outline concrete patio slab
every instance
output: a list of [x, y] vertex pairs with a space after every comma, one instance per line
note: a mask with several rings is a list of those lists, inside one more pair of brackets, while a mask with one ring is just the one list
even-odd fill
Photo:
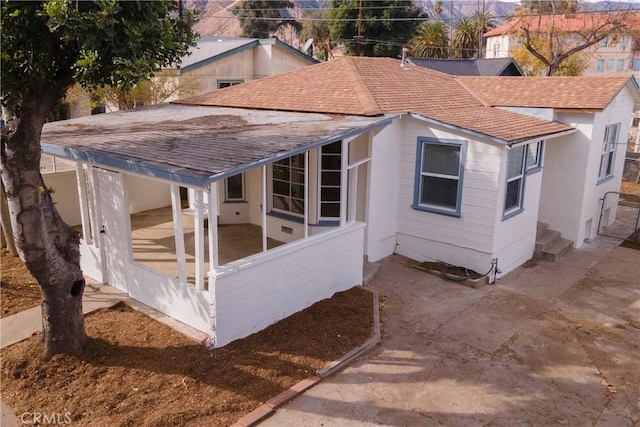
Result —
[[632, 426], [640, 423], [640, 359], [640, 269], [640, 258], [636, 250], [618, 247], [597, 239], [583, 251], [555, 264], [542, 260], [534, 268], [521, 268], [500, 280], [497, 285], [473, 289], [449, 283], [428, 274], [419, 275], [400, 257], [385, 258], [379, 273], [369, 285], [383, 298], [383, 340], [380, 346], [343, 371], [325, 380], [279, 410], [260, 426], [364, 426], [447, 425], [464, 426], [563, 425]]

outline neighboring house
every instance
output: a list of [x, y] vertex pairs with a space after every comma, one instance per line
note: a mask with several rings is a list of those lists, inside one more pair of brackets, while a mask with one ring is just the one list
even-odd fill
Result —
[[[187, 89], [192, 94], [198, 94], [285, 72], [318, 63], [318, 61], [276, 38], [261, 39], [251, 38], [207, 36], [200, 36], [196, 47], [190, 48], [190, 54], [182, 58], [180, 68], [164, 68], [164, 76], [155, 78], [166, 82], [170, 89], [175, 88]], [[96, 114], [89, 106], [89, 95], [82, 91], [77, 94], [71, 106], [70, 117], [73, 118]], [[117, 111], [117, 106], [109, 106], [106, 110]], [[168, 101], [178, 98], [174, 94]], [[99, 112], [106, 112], [103, 105]]]
[[[589, 59], [589, 64], [582, 76], [609, 76], [634, 74], [636, 77], [640, 77], [640, 46], [637, 46], [637, 40], [631, 34], [640, 31], [640, 18], [635, 15], [626, 18], [631, 26], [629, 32], [619, 36], [606, 38], [582, 51]], [[572, 15], [543, 15], [539, 21], [537, 16], [531, 18], [532, 22], [530, 27], [532, 32], [539, 30], [542, 32], [550, 30], [552, 17], [557, 32], [562, 33], [577, 34], [594, 25], [598, 25], [597, 21], [599, 14], [574, 14]], [[518, 24], [520, 18], [516, 18], [484, 34], [486, 41], [486, 58], [504, 58], [513, 56], [515, 48], [523, 46], [522, 39], [512, 33], [512, 29]]]
[[452, 75], [463, 76], [523, 76], [522, 72], [515, 61], [511, 58], [473, 59], [439, 59], [410, 57], [407, 60], [412, 63], [419, 66]]
[[[507, 273], [533, 257], [538, 221], [546, 222], [577, 247], [596, 235], [602, 194], [619, 189], [625, 150], [619, 139], [628, 132], [630, 114], [640, 98], [635, 80], [624, 78], [553, 78], [455, 77], [389, 58], [347, 57], [140, 111], [113, 113], [44, 125], [42, 151], [77, 162], [76, 176], [67, 176], [65, 186], [78, 188], [79, 202], [74, 206], [82, 231], [82, 269], [89, 276], [117, 287], [137, 299], [210, 335], [212, 345], [220, 346], [250, 334], [337, 292], [362, 282], [364, 260], [376, 261], [395, 252], [419, 261], [437, 260], [495, 276]], [[191, 205], [183, 211], [184, 192], [192, 193]], [[616, 212], [610, 210], [603, 222], [613, 222]]]
[[212, 36], [201, 36], [198, 41], [198, 45], [190, 50], [190, 55], [183, 58], [178, 70], [178, 78], [180, 83], [198, 86], [197, 93], [202, 93], [224, 88], [253, 80], [286, 72], [306, 66], [318, 63], [318, 61], [276, 38], [261, 39], [243, 38], [231, 38]]

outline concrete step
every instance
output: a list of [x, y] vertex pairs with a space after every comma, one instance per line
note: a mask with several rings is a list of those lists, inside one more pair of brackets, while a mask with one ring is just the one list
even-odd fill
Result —
[[568, 252], [573, 247], [573, 241], [559, 237], [554, 240], [542, 251], [541, 255], [543, 259], [556, 262], [560, 257]]
[[380, 267], [380, 264], [376, 262], [366, 262], [364, 263], [363, 272], [363, 281], [362, 285], [365, 286], [372, 280]]
[[537, 222], [537, 227], [536, 234], [537, 238], [539, 236], [550, 227], [549, 226], [547, 223], [540, 222]]
[[535, 251], [538, 253], [543, 252], [552, 244], [554, 240], [561, 237], [560, 232], [550, 229], [546, 229], [536, 237]]

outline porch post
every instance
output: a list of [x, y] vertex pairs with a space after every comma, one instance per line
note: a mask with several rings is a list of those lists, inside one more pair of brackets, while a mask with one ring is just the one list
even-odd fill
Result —
[[208, 210], [208, 221], [209, 225], [208, 229], [209, 249], [209, 270], [212, 271], [216, 269], [219, 265], [218, 240], [217, 207], [218, 200], [217, 199], [217, 182], [215, 182], [210, 184]]
[[266, 165], [263, 165], [261, 169], [262, 169], [262, 206], [261, 212], [262, 216], [262, 240], [263, 252], [266, 252], [268, 250], [267, 243], [267, 221], [266, 217], [267, 205], [267, 180]]
[[344, 226], [346, 224], [347, 206], [347, 198], [348, 170], [347, 168], [348, 164], [349, 142], [351, 141], [346, 139], [342, 141], [341, 150], [341, 172], [340, 179], [341, 177], [340, 190], [340, 226]]
[[96, 188], [97, 188], [95, 180], [94, 170], [92, 166], [89, 166], [88, 170], [89, 186], [91, 197], [89, 201], [89, 217], [91, 220], [91, 235], [94, 237], [93, 242], [94, 246], [99, 247], [101, 239], [99, 237], [99, 225], [100, 221], [99, 214], [98, 203], [96, 195]]
[[90, 228], [89, 211], [86, 175], [83, 166], [83, 164], [78, 162], [76, 165], [76, 174], [80, 207], [83, 239], [86, 244], [92, 244], [92, 236]]
[[308, 236], [309, 212], [309, 151], [305, 151], [304, 160], [304, 236], [305, 240]]
[[180, 192], [179, 186], [172, 184], [170, 185], [171, 191], [172, 210], [174, 229], [174, 234], [176, 251], [178, 274], [178, 279], [180, 283], [187, 283], [186, 264], [184, 234], [182, 219], [182, 214]]
[[354, 222], [357, 214], [357, 178], [359, 169], [359, 165], [348, 170], [349, 175], [348, 190], [348, 215], [347, 213], [349, 223]]
[[195, 247], [195, 284], [197, 290], [202, 290], [204, 281], [204, 232], [203, 209], [203, 190], [199, 188], [195, 190], [194, 210], [195, 209], [194, 225]]

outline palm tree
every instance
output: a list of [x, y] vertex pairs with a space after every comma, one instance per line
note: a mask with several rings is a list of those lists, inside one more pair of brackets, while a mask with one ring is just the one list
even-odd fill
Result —
[[[476, 11], [472, 17], [476, 24], [477, 31], [479, 39], [477, 39], [479, 51], [478, 58], [482, 57], [482, 53], [486, 47], [484, 38], [483, 34], [496, 27], [496, 23], [495, 18], [490, 11]], [[481, 45], [478, 41], [482, 40]]]
[[471, 18], [464, 18], [459, 20], [456, 25], [455, 34], [453, 41], [453, 56], [457, 58], [472, 58], [474, 55], [478, 46], [479, 29], [476, 21]]
[[409, 45], [412, 51], [413, 56], [428, 58], [449, 58], [448, 49], [449, 40], [447, 28], [443, 22], [439, 21], [431, 21], [423, 24], [419, 27], [414, 38], [410, 41]]

